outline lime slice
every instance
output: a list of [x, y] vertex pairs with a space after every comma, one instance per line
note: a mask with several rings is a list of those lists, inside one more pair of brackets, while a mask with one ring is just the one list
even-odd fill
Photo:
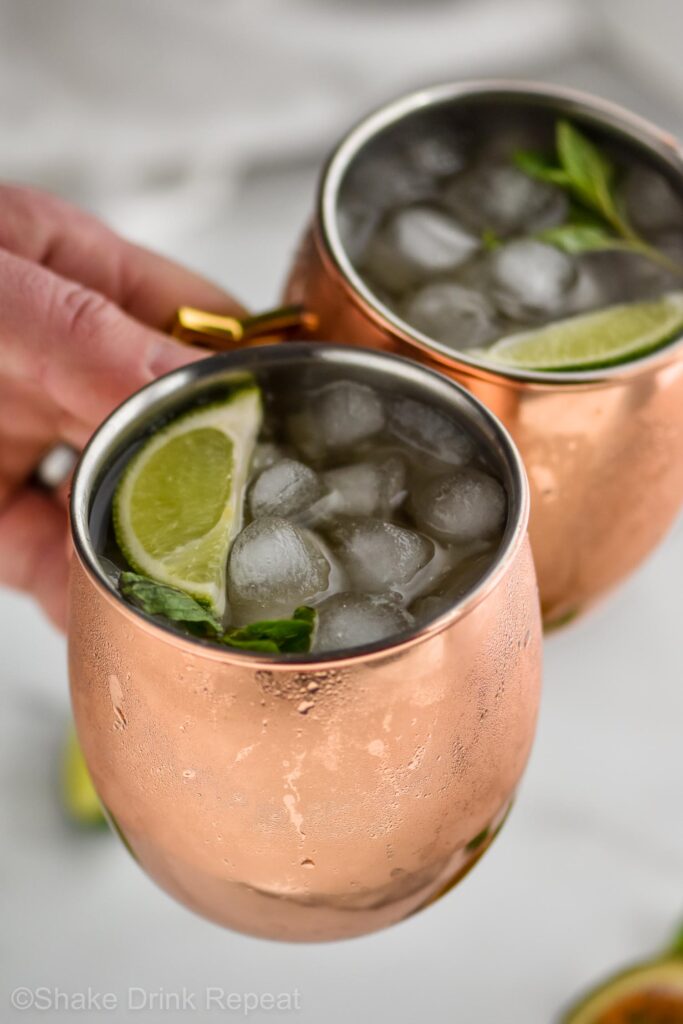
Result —
[[114, 495], [113, 516], [117, 542], [132, 568], [154, 580], [179, 588], [207, 606], [219, 618], [224, 614], [226, 598], [226, 563], [231, 542], [242, 527], [244, 497], [250, 462], [262, 421], [261, 393], [257, 386], [250, 384], [232, 393], [227, 399], [187, 412], [153, 435], [130, 461]]
[[84, 826], [102, 825], [105, 821], [98, 798], [89, 774], [75, 731], [72, 726], [68, 734], [64, 752], [62, 768], [62, 790], [64, 805], [71, 819]]
[[637, 1021], [657, 1023], [683, 1021], [683, 959], [663, 958], [628, 970], [605, 982], [568, 1011], [562, 1018], [562, 1024], [626, 1024]]
[[670, 340], [683, 329], [683, 292], [673, 292], [655, 300], [611, 306], [602, 310], [561, 320], [535, 330], [511, 335], [496, 342], [485, 354], [488, 359], [517, 369], [560, 371], [591, 369], [621, 363], [646, 354]]

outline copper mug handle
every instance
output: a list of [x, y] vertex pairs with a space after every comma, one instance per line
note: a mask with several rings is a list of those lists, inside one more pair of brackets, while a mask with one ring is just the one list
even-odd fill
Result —
[[177, 310], [171, 330], [172, 336], [186, 344], [200, 346], [218, 352], [228, 351], [248, 346], [275, 343], [316, 331], [318, 323], [317, 316], [299, 305], [288, 305], [241, 318], [212, 313], [188, 306], [182, 306]]

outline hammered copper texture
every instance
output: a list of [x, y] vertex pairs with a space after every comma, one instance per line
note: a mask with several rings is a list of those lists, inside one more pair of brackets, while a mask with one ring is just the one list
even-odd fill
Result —
[[493, 588], [448, 624], [377, 653], [301, 667], [228, 652], [175, 635], [148, 622], [106, 590], [75, 556], [72, 569], [69, 650], [72, 696], [78, 732], [98, 793], [139, 864], [163, 887], [198, 913], [243, 932], [289, 940], [326, 940], [357, 935], [392, 924], [426, 904], [466, 871], [487, 845], [506, 812], [528, 757], [534, 731], [540, 687], [541, 635], [534, 570], [527, 539], [521, 537]]

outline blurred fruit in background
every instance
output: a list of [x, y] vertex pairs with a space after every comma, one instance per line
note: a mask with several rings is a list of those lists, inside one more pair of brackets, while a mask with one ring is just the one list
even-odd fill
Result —
[[661, 955], [626, 969], [603, 982], [571, 1007], [561, 1019], [561, 1024], [683, 1024], [683, 926], [673, 942]]

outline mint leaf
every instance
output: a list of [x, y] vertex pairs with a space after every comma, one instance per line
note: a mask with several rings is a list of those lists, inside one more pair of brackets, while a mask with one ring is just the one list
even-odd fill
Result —
[[588, 207], [575, 198], [571, 198], [570, 201], [568, 223], [575, 225], [590, 225], [605, 229], [606, 226], [604, 217], [597, 211]]
[[184, 592], [132, 572], [122, 572], [119, 582], [120, 592], [125, 598], [150, 615], [161, 615], [173, 621], [184, 624], [193, 631], [203, 635], [214, 636], [221, 633], [222, 625], [210, 612], [194, 599]]
[[564, 168], [556, 166], [543, 154], [533, 151], [518, 150], [513, 157], [513, 162], [518, 168], [528, 175], [539, 180], [565, 187], [571, 185], [571, 179]]
[[305, 606], [297, 608], [290, 619], [266, 620], [253, 623], [243, 627], [229, 629], [224, 632], [221, 622], [191, 596], [177, 589], [157, 582], [133, 572], [122, 572], [118, 586], [123, 597], [150, 615], [159, 615], [183, 625], [191, 632], [197, 635], [210, 638], [229, 647], [263, 653], [300, 653], [310, 651], [317, 615], [313, 608]]
[[230, 629], [220, 637], [220, 642], [228, 646], [240, 649], [268, 653], [298, 653], [309, 652], [316, 621], [316, 613], [313, 608], [302, 606], [295, 610], [291, 619], [268, 620], [252, 623], [244, 627]]
[[537, 236], [540, 240], [552, 245], [570, 254], [575, 255], [587, 252], [619, 248], [623, 248], [624, 243], [617, 239], [613, 234], [603, 227], [593, 224], [568, 224], [543, 231]]
[[569, 185], [584, 203], [597, 210], [613, 225], [621, 220], [612, 194], [612, 183], [614, 176], [614, 168], [607, 159], [588, 138], [567, 120], [559, 120], [556, 127], [556, 142], [559, 161], [569, 180]]

